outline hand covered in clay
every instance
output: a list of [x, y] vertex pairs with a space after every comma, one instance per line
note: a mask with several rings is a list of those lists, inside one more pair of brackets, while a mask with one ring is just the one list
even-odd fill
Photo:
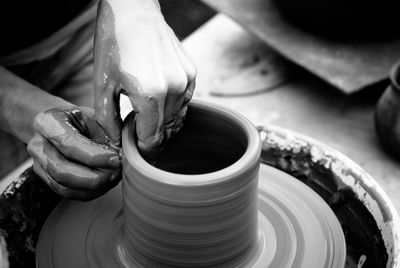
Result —
[[68, 107], [64, 108], [51, 108], [37, 114], [34, 120], [34, 129], [35, 133], [28, 145], [28, 151], [34, 160], [33, 170], [57, 193], [65, 198], [81, 200], [89, 200], [98, 197], [110, 189], [117, 184], [120, 178], [120, 161], [118, 149], [111, 146], [108, 138], [102, 129], [94, 119], [94, 110], [84, 107]]
[[119, 113], [119, 96], [121, 92], [128, 95], [136, 114], [136, 132], [138, 140], [138, 147], [145, 156], [150, 157], [156, 153], [166, 140], [181, 128], [186, 112], [186, 107], [192, 96], [195, 85], [196, 69], [192, 61], [186, 53], [172, 30], [164, 20], [156, 1], [138, 1], [104, 0], [100, 3], [95, 42], [95, 86], [96, 92], [95, 111], [97, 120], [115, 144], [120, 144], [121, 121]]

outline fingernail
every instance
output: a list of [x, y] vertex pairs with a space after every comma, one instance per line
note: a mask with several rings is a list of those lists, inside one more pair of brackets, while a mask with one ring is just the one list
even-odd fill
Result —
[[109, 164], [114, 167], [119, 167], [121, 164], [121, 160], [119, 156], [113, 156], [109, 158], [108, 161]]

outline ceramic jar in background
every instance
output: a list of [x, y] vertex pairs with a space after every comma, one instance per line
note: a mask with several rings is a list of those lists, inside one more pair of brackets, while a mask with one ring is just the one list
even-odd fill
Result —
[[378, 101], [375, 112], [375, 126], [378, 137], [381, 143], [386, 150], [395, 157], [400, 159], [400, 61], [393, 66], [390, 75], [390, 81], [391, 83]]

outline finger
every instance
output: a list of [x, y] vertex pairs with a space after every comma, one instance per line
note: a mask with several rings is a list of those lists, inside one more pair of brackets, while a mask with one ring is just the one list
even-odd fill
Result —
[[[133, 107], [136, 112], [136, 133], [138, 141], [138, 147], [143, 154], [149, 158], [156, 151], [161, 147], [164, 137], [163, 131], [164, 117], [164, 108], [166, 93], [166, 86], [161, 83], [159, 79], [152, 79], [154, 80], [145, 79], [139, 80], [127, 74], [121, 76], [121, 81], [124, 89], [128, 94]], [[146, 91], [146, 95], [142, 94]]]
[[49, 176], [42, 167], [38, 163], [34, 163], [33, 168], [34, 172], [56, 193], [64, 198], [69, 199], [84, 201], [88, 201], [98, 197], [102, 195], [106, 191], [88, 191], [72, 189], [66, 187], [58, 183]]
[[102, 144], [109, 145], [115, 149], [119, 152], [121, 148], [114, 145], [106, 134], [103, 129], [100, 125], [96, 120], [95, 113], [94, 109], [87, 107], [82, 107], [84, 106], [78, 108], [82, 111], [82, 117], [83, 117], [82, 121], [84, 121], [89, 133], [89, 135], [85, 137], [90, 139], [92, 141], [96, 143]]
[[183, 106], [185, 106], [189, 103], [193, 96], [195, 87], [196, 85], [196, 81], [194, 80], [189, 80], [190, 82], [188, 84], [183, 103]]
[[189, 84], [187, 90], [186, 90], [183, 102], [182, 107], [177, 115], [173, 126], [170, 132], [170, 136], [174, 136], [177, 132], [179, 132], [183, 125], [184, 119], [186, 118], [187, 110], [187, 106], [190, 101], [192, 98], [195, 86], [195, 80], [192, 80]]
[[49, 141], [66, 157], [77, 162], [83, 163], [88, 166], [110, 168], [120, 167], [121, 163], [118, 151], [105, 144], [100, 144], [91, 140], [79, 133], [77, 129], [72, 124], [66, 124], [69, 120], [68, 116], [63, 113], [46, 113], [46, 112], [36, 117], [34, 124], [37, 131]]
[[186, 118], [187, 110], [187, 106], [184, 106], [180, 111], [175, 121], [175, 123], [173, 127], [171, 132], [171, 136], [172, 136], [179, 132], [183, 125], [184, 119]]
[[94, 104], [96, 120], [100, 125], [107, 135], [115, 145], [120, 146], [121, 140], [121, 131], [122, 121], [120, 115], [119, 96], [120, 98], [120, 89], [119, 85], [110, 79], [105, 83], [97, 86], [102, 88], [96, 88], [95, 105]]
[[70, 162], [50, 143], [42, 137], [38, 135], [36, 135], [29, 144], [29, 152], [32, 156], [41, 166], [45, 170], [47, 174], [60, 184], [66, 187], [81, 190], [89, 190], [93, 191], [110, 188], [110, 185], [114, 184], [114, 181], [119, 179], [118, 175], [119, 175], [118, 171], [93, 169], [75, 162]]
[[136, 131], [138, 142], [138, 146], [142, 153], [143, 153], [149, 157], [153, 153], [157, 151], [161, 146], [163, 142], [164, 137], [162, 129], [163, 123], [163, 110], [160, 109], [164, 107], [162, 100], [158, 100], [154, 98], [146, 103], [139, 106], [138, 111], [136, 118]]
[[168, 90], [168, 94], [165, 101], [164, 122], [164, 128], [165, 138], [167, 141], [170, 137], [173, 129], [175, 125], [175, 122], [179, 113], [184, 102], [187, 83], [186, 77], [184, 75], [185, 79], [182, 79], [183, 82], [172, 85]]

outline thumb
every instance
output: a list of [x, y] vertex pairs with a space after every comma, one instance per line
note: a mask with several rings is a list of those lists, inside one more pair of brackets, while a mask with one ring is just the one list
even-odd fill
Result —
[[121, 142], [121, 131], [122, 121], [120, 115], [120, 109], [119, 105], [120, 91], [118, 86], [114, 81], [108, 80], [107, 82], [101, 85], [97, 85], [96, 92], [94, 108], [95, 110], [95, 117], [97, 122], [101, 126], [105, 133], [114, 145], [120, 146]]
[[143, 156], [148, 159], [154, 158], [162, 147], [164, 140], [164, 133], [163, 129], [164, 125], [164, 115], [165, 95], [166, 89], [163, 84], [160, 84], [158, 80], [138, 79], [128, 74], [120, 75], [123, 90], [128, 94], [133, 108], [136, 113], [135, 121], [135, 125], [138, 147]]
[[163, 119], [163, 106], [161, 102], [155, 98], [150, 101], [143, 103], [139, 105], [136, 117], [136, 132], [138, 140], [138, 145], [139, 149], [144, 156], [148, 159], [153, 159], [158, 153], [162, 146], [164, 142]]

